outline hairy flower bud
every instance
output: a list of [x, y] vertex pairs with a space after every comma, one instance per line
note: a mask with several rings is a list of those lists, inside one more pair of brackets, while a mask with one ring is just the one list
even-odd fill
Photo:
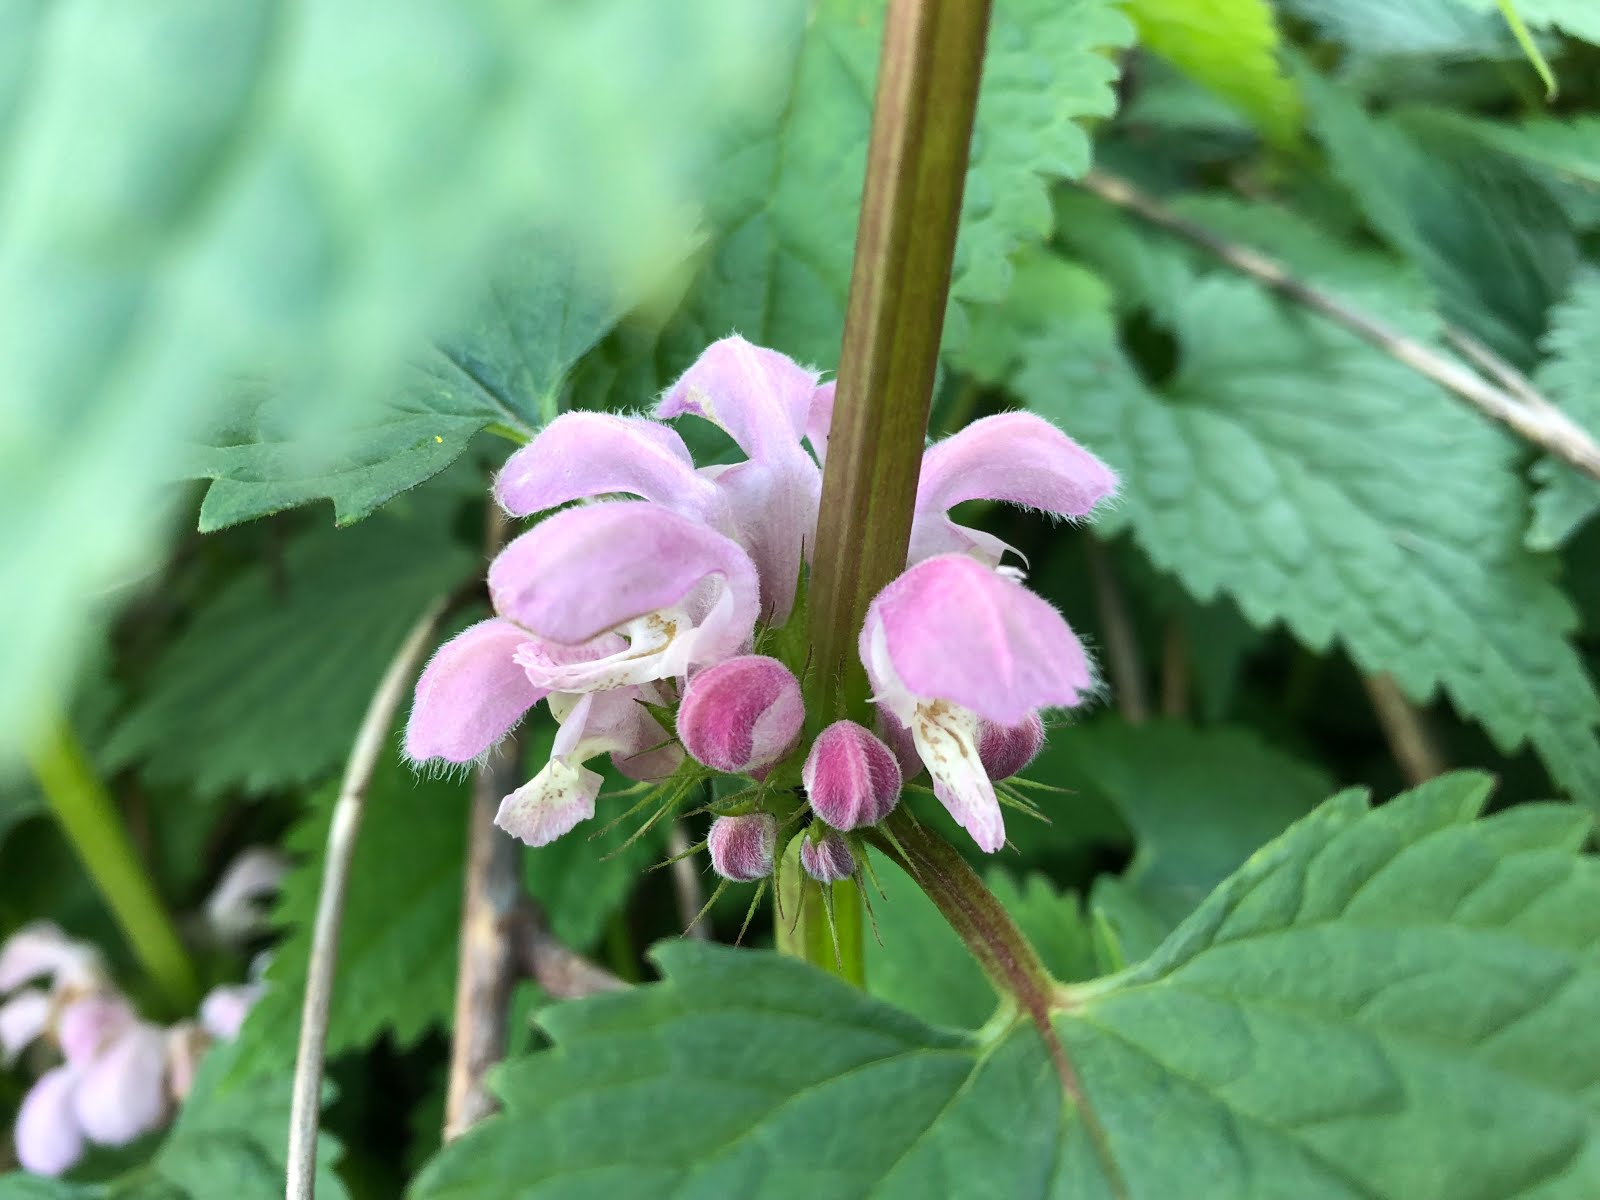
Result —
[[839, 720], [823, 730], [813, 745], [801, 773], [812, 809], [820, 819], [833, 828], [846, 831], [882, 821], [897, 804], [902, 781], [900, 766], [892, 750], [863, 726], [849, 720]]
[[779, 761], [795, 745], [804, 724], [804, 705], [798, 680], [780, 661], [764, 656], [751, 655], [730, 659], [697, 673], [689, 682], [677, 717], [678, 733], [686, 751], [699, 762], [722, 772], [743, 773], [757, 771]]
[[730, 881], [747, 883], [763, 879], [773, 871], [778, 821], [770, 813], [755, 813], [745, 815], [717, 817], [709, 831], [708, 845], [713, 867], [717, 874]]
[[1013, 776], [1027, 767], [1038, 754], [1045, 740], [1045, 732], [1041, 716], [1036, 712], [1019, 724], [1007, 726], [984, 720], [980, 725], [978, 748], [980, 761], [991, 780], [1000, 780]]
[[845, 838], [836, 832], [829, 831], [819, 838], [806, 837], [802, 841], [799, 858], [803, 869], [812, 878], [822, 883], [833, 883], [854, 876], [856, 868], [854, 854]]

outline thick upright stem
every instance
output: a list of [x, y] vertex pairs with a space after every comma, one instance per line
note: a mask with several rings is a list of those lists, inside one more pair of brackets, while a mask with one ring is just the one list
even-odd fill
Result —
[[871, 598], [904, 568], [947, 298], [990, 8], [988, 0], [891, 0], [886, 18], [866, 175], [810, 585], [811, 622], [820, 709], [828, 719], [848, 711], [865, 716], [866, 680], [853, 648]]
[[148, 874], [144, 870], [119, 812], [67, 720], [60, 716], [51, 723], [30, 756], [33, 773], [63, 831], [109, 907], [143, 967], [175, 1010], [188, 1012], [199, 996], [195, 970]]

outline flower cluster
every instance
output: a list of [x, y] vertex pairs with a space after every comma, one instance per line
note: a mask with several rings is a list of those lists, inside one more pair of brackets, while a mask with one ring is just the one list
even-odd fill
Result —
[[[488, 580], [494, 614], [441, 647], [420, 678], [405, 740], [411, 759], [466, 763], [483, 755], [542, 700], [561, 724], [548, 764], [501, 803], [497, 824], [531, 845], [543, 845], [593, 816], [601, 778], [584, 764], [604, 753], [631, 779], [703, 781], [711, 773], [748, 776], [752, 786], [720, 805], [707, 842], [714, 869], [727, 880], [758, 880], [771, 873], [787, 808], [772, 795], [803, 796], [812, 816], [799, 859], [814, 878], [837, 881], [855, 872], [851, 832], [883, 820], [907, 783], [926, 771], [938, 798], [986, 852], [1005, 844], [997, 781], [1021, 771], [1043, 744], [1042, 710], [1079, 705], [1095, 684], [1085, 651], [1062, 617], [1001, 563], [1008, 545], [951, 520], [950, 509], [967, 500], [999, 500], [1067, 517], [1083, 517], [1115, 489], [1107, 466], [1047, 422], [1026, 412], [988, 416], [927, 450], [923, 458], [907, 567], [873, 602], [859, 636], [859, 652], [873, 689], [876, 731], [841, 720], [806, 735], [806, 648], [792, 627], [817, 517], [834, 386], [781, 354], [732, 336], [713, 344], [661, 398], [652, 418], [586, 412], [562, 414], [507, 462], [496, 483], [496, 498], [515, 517], [557, 510], [510, 543], [491, 564]], [[670, 419], [694, 416], [720, 427], [746, 457], [739, 463], [698, 468]]]
[[[20, 1106], [14, 1132], [17, 1159], [27, 1171], [57, 1176], [75, 1165], [89, 1144], [120, 1146], [164, 1125], [190, 1089], [202, 1055], [214, 1041], [233, 1040], [263, 988], [259, 982], [216, 987], [203, 998], [196, 1016], [166, 1028], [141, 1018], [131, 1002], [115, 988], [95, 947], [72, 939], [51, 923], [39, 922], [21, 928], [0, 946], [0, 1065], [10, 1066], [27, 1050], [59, 1060], [41, 1073]], [[232, 862], [205, 903], [203, 917], [207, 934], [219, 944], [238, 947], [262, 932], [265, 926], [264, 900], [276, 893], [288, 865], [275, 851], [253, 847]]]

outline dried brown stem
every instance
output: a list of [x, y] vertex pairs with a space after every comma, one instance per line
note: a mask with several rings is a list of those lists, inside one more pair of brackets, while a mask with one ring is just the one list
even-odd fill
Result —
[[1091, 538], [1085, 542], [1092, 583], [1104, 638], [1104, 648], [1115, 700], [1122, 717], [1131, 724], [1142, 724], [1149, 719], [1150, 707], [1139, 645], [1119, 582], [1106, 550], [1100, 543]]
[[355, 740], [331, 820], [320, 896], [315, 917], [292, 1092], [285, 1195], [290, 1200], [312, 1200], [315, 1191], [316, 1145], [320, 1120], [321, 1090], [330, 1007], [342, 915], [365, 797], [380, 753], [384, 750], [399, 707], [445, 607], [443, 599], [430, 606], [408, 634], [370, 700]]
[[1392, 753], [1408, 783], [1414, 786], [1445, 772], [1446, 765], [1429, 732], [1423, 715], [1407, 699], [1391, 676], [1380, 673], [1363, 676], [1363, 682]]
[[544, 914], [530, 901], [523, 906], [519, 935], [516, 941], [519, 965], [524, 975], [534, 980], [551, 996], [558, 999], [574, 999], [599, 993], [627, 989], [630, 985], [609, 971], [576, 952], [557, 939], [550, 930]]
[[1592, 478], [1600, 479], [1600, 444], [1510, 367], [1458, 330], [1448, 335], [1454, 344], [1483, 370], [1500, 381], [1500, 387], [1438, 351], [1290, 273], [1282, 263], [1247, 246], [1226, 239], [1176, 213], [1123, 180], [1095, 170], [1080, 182], [1086, 190], [1125, 210], [1196, 245], [1287, 298], [1326, 317], [1418, 373], [1434, 381], [1519, 436]]
[[1175, 619], [1168, 622], [1164, 632], [1161, 677], [1161, 710], [1164, 717], [1183, 719], [1189, 715], [1191, 679], [1188, 633], [1181, 622]]
[[696, 940], [709, 940], [711, 936], [710, 924], [700, 915], [705, 903], [705, 891], [702, 877], [690, 850], [689, 839], [681, 821], [673, 820], [668, 827], [667, 848], [668, 857], [672, 860], [670, 869], [680, 921], [685, 937]]

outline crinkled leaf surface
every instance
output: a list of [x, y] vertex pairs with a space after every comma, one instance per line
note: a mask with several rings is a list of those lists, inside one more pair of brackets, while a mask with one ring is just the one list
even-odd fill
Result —
[[429, 604], [471, 578], [476, 559], [472, 551], [451, 537], [449, 495], [421, 495], [357, 529], [317, 529], [292, 540], [278, 563], [266, 562], [244, 571], [202, 607], [191, 624], [165, 651], [132, 709], [113, 732], [106, 751], [113, 765], [139, 761], [152, 780], [187, 783], [208, 797], [232, 788], [256, 791], [320, 781], [344, 761], [371, 694], [398, 645]]
[[1372, 812], [1358, 794], [1334, 799], [1249, 860], [1139, 968], [1073, 989], [1054, 1023], [1094, 1120], [1069, 1101], [1031, 1025], [968, 1034], [940, 1031], [792, 960], [710, 946], [671, 943], [658, 949], [664, 983], [546, 1010], [553, 1048], [505, 1066], [497, 1079], [509, 1110], [444, 1150], [414, 1185], [416, 1200], [549, 1196], [1010, 1197], [1252, 1198], [1405, 1196], [1409, 1200], [1587, 1197], [1600, 1187], [1600, 1044], [1587, 1034], [1600, 1015], [1600, 874], [1580, 852], [1588, 822], [1569, 808], [1533, 805], [1475, 822], [1489, 787], [1483, 776], [1448, 776]]
[[1379, 57], [1403, 55], [1449, 55], [1512, 59], [1521, 55], [1499, 12], [1473, 12], [1460, 0], [1278, 0], [1281, 9], [1312, 24], [1319, 31], [1358, 54]]
[[1127, 11], [1137, 27], [1140, 44], [1172, 62], [1178, 69], [1231, 102], [1274, 142], [1291, 143], [1299, 131], [1300, 99], [1278, 63], [1279, 35], [1272, 7], [1264, 0], [1130, 0]]
[[[1226, 591], [1257, 625], [1281, 620], [1313, 649], [1340, 642], [1363, 671], [1389, 671], [1415, 700], [1442, 689], [1462, 713], [1482, 723], [1502, 748], [1531, 741], [1559, 784], [1585, 803], [1600, 802], [1600, 747], [1594, 735], [1600, 702], [1568, 637], [1575, 615], [1553, 581], [1554, 562], [1523, 547], [1525, 488], [1515, 469], [1520, 448], [1470, 410], [1403, 366], [1312, 315], [1284, 307], [1251, 283], [1221, 272], [1197, 270], [1170, 242], [1140, 237], [1096, 205], [1075, 201], [1063, 209], [1062, 230], [1078, 253], [1116, 277], [1129, 304], [1144, 304], [1177, 341], [1178, 363], [1170, 378], [1153, 387], [1124, 356], [1107, 313], [1084, 311], [1038, 339], [1015, 384], [1032, 408], [1057, 420], [1120, 471], [1123, 500], [1098, 522], [1107, 532], [1129, 528], [1147, 554], [1203, 601]], [[1384, 264], [1354, 255], [1267, 210], [1211, 204], [1188, 210], [1228, 234], [1257, 241], [1305, 274], [1422, 337], [1430, 327], [1413, 294]]]
[[[619, 406], [638, 406], [711, 341], [736, 330], [753, 340], [830, 370], [837, 364], [859, 207], [882, 23], [882, 0], [821, 0], [789, 52], [764, 65], [784, 86], [765, 112], [727, 132], [708, 211], [711, 237], [696, 279], [659, 336], [611, 347], [625, 357], [618, 376], [595, 384]], [[1004, 296], [1010, 279], [1008, 259], [1021, 243], [1041, 241], [1050, 233], [1049, 179], [1080, 175], [1089, 165], [1090, 143], [1077, 121], [1111, 112], [1116, 67], [1107, 53], [1130, 42], [1133, 28], [1109, 0], [1001, 0], [995, 5], [955, 259], [953, 298], [966, 304], [994, 303]], [[946, 340], [958, 343], [963, 336], [964, 312], [953, 304]]]
[[[1600, 434], [1600, 269], [1589, 267], [1577, 277], [1568, 299], [1556, 309], [1543, 347], [1549, 356], [1541, 365], [1534, 381], [1546, 397], [1557, 403], [1584, 429]], [[1530, 546], [1547, 549], [1561, 544], [1600, 507], [1600, 483], [1553, 458], [1545, 458], [1533, 468], [1534, 477], [1541, 485], [1533, 501], [1533, 517], [1528, 536]]]

